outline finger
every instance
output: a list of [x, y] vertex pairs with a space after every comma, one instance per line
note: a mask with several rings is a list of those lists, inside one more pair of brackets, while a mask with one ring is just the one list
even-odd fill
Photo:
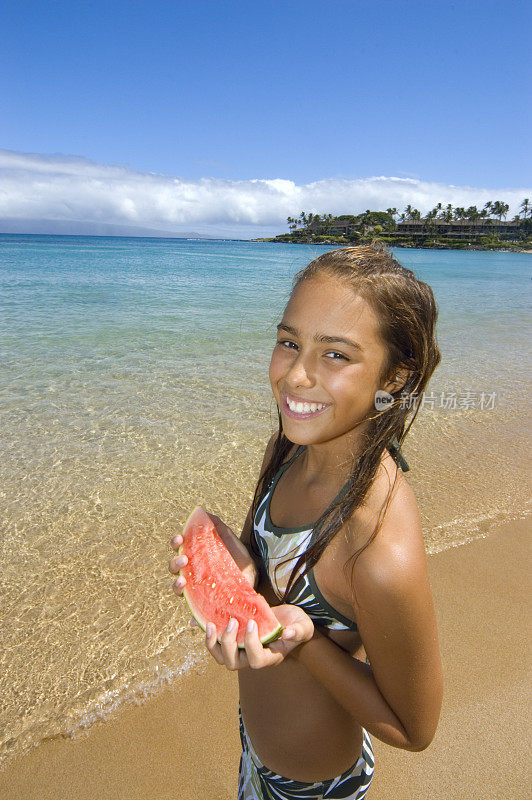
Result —
[[281, 638], [285, 640], [295, 640], [296, 638], [296, 631], [293, 625], [288, 627], [284, 628]]
[[247, 625], [244, 639], [245, 649], [249, 665], [253, 669], [257, 669], [279, 663], [282, 659], [282, 655], [272, 653], [269, 649], [265, 649], [260, 641], [257, 625], [254, 620], [250, 620]]
[[227, 668], [232, 670], [237, 669], [240, 661], [239, 654], [239, 650], [236, 641], [239, 627], [238, 620], [231, 617], [225, 630], [220, 639], [221, 652], [226, 666]]
[[180, 596], [182, 595], [184, 587], [186, 586], [186, 579], [180, 575], [174, 582], [172, 586], [174, 592]]
[[171, 546], [175, 549], [178, 549], [182, 544], [183, 543], [183, 539], [182, 535], [178, 534], [177, 534], [172, 538], [171, 542]]
[[212, 623], [206, 623], [206, 634], [205, 639], [206, 647], [217, 662], [221, 665], [225, 665], [220, 646], [217, 640], [216, 626]]
[[312, 637], [312, 635], [305, 626], [299, 623], [294, 623], [285, 627], [281, 635], [280, 640], [293, 643], [297, 645], [307, 641]]
[[227, 532], [231, 533], [229, 527], [223, 522], [219, 516], [209, 513], [208, 515], [215, 526], [218, 533], [222, 539], [227, 536]]
[[306, 641], [309, 637], [304, 625], [300, 623], [293, 623], [285, 628], [282, 634], [281, 638], [296, 642], [301, 642]]
[[188, 564], [188, 557], [184, 555], [175, 556], [170, 560], [169, 565], [170, 572], [175, 574], [181, 569]]
[[249, 620], [246, 629], [244, 640], [245, 648], [251, 669], [257, 669], [264, 665], [265, 661], [264, 654], [264, 649], [258, 636], [258, 631], [256, 622], [253, 620]]

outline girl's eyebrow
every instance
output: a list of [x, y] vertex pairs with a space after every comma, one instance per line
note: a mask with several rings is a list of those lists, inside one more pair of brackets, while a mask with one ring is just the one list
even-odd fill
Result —
[[[358, 343], [344, 337], [321, 334], [315, 334], [313, 337], [314, 341], [318, 343], [342, 343], [356, 350], [363, 352], [364, 348]], [[279, 323], [277, 326], [278, 331], [282, 330], [296, 337], [300, 334], [295, 328], [284, 323]]]

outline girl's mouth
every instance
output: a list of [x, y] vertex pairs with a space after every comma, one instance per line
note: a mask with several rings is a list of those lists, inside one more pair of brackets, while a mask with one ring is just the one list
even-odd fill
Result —
[[305, 401], [291, 397], [287, 395], [282, 395], [282, 405], [284, 413], [291, 418], [302, 420], [314, 417], [322, 413], [329, 408], [329, 404]]

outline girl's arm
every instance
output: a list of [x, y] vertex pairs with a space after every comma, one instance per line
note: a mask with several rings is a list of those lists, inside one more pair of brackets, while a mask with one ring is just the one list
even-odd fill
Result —
[[436, 622], [416, 500], [406, 492], [399, 503], [392, 503], [376, 539], [357, 559], [354, 576], [357, 603], [354, 612], [362, 642], [372, 666], [354, 658], [317, 631], [309, 642], [303, 643], [290, 656], [300, 661], [328, 690], [338, 703], [371, 733], [387, 744], [409, 750], [424, 750], [433, 739], [440, 713], [443, 689], [442, 669]]

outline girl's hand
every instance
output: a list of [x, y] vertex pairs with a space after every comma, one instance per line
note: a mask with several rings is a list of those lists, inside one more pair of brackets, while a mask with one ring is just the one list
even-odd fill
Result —
[[238, 625], [236, 620], [231, 620], [221, 638], [221, 644], [217, 640], [216, 629], [213, 623], [207, 623], [206, 630], [206, 647], [218, 663], [230, 670], [249, 668], [256, 669], [279, 664], [298, 646], [312, 638], [314, 631], [314, 626], [311, 619], [302, 609], [294, 605], [286, 604], [271, 608], [284, 629], [280, 638], [265, 646], [261, 645], [256, 624], [252, 619], [248, 624], [245, 635], [245, 650], [239, 649], [236, 643]]
[[[220, 537], [243, 574], [250, 584], [255, 587], [257, 582], [258, 574], [256, 566], [249, 552], [246, 547], [228, 526], [216, 515], [208, 514], [213, 522]], [[189, 562], [186, 556], [175, 556], [170, 560], [169, 567], [171, 573], [175, 574]], [[186, 584], [186, 580], [181, 574], [173, 584], [173, 588], [176, 594], [181, 595]], [[171, 542], [173, 549], [178, 550], [183, 542], [182, 536], [179, 534], [173, 537]]]

